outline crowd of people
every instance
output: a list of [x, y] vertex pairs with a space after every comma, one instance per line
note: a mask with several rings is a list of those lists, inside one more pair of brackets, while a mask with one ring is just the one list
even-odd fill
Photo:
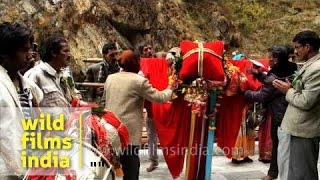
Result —
[[[259, 66], [254, 66], [250, 69], [250, 73], [261, 82], [262, 86], [256, 90], [243, 89], [239, 94], [250, 102], [258, 102], [265, 105], [270, 116], [271, 125], [269, 128], [272, 141], [271, 157], [262, 159], [271, 163], [267, 176], [262, 179], [267, 180], [279, 178], [284, 180], [318, 179], [317, 161], [319, 152], [320, 132], [320, 38], [314, 31], [306, 30], [298, 33], [293, 39], [293, 47], [282, 45], [275, 45], [268, 49], [268, 60], [270, 68], [267, 72], [263, 72]], [[63, 77], [63, 72], [69, 68], [71, 56], [68, 40], [61, 32], [54, 33], [44, 39], [40, 47], [35, 43], [31, 29], [23, 24], [19, 23], [1, 23], [0, 28], [0, 120], [0, 132], [5, 132], [0, 134], [0, 180], [16, 180], [27, 171], [20, 166], [20, 137], [24, 132], [20, 121], [22, 117], [32, 117], [34, 112], [29, 108], [60, 107], [49, 112], [55, 117], [62, 113], [68, 115], [72, 100], [78, 95]], [[152, 113], [151, 102], [164, 103], [172, 100], [175, 87], [169, 86], [165, 89], [160, 91], [152, 87], [147, 75], [141, 72], [140, 62], [141, 58], [146, 59], [156, 57], [151, 42], [143, 42], [137, 45], [136, 49], [128, 49], [120, 53], [115, 43], [111, 42], [105, 44], [102, 48], [103, 61], [89, 66], [86, 75], [85, 82], [93, 82], [104, 83], [104, 87], [90, 88], [88, 92], [90, 101], [104, 106], [106, 110], [113, 112], [124, 124], [127, 128], [129, 133], [129, 145], [120, 156], [120, 160], [124, 174], [123, 179], [139, 179], [140, 160], [138, 154], [142, 134], [143, 118], [143, 110], [145, 109], [148, 115], [146, 124], [150, 165], [146, 170], [150, 172], [156, 169], [159, 163], [157, 154], [158, 136]], [[246, 145], [247, 151], [240, 152], [232, 151], [232, 162], [238, 164], [245, 162], [253, 162], [250, 158], [252, 150], [248, 140]], [[238, 138], [234, 146], [239, 142], [239, 138], [249, 137], [245, 120], [241, 125], [239, 134], [245, 135]], [[236, 60], [240, 60], [245, 57], [243, 53], [235, 53]], [[303, 66], [299, 70], [295, 62], [304, 62]], [[172, 62], [172, 56], [167, 56], [168, 62]]]

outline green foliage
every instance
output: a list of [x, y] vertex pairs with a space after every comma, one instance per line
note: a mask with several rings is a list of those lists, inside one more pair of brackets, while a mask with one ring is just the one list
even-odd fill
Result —
[[231, 15], [233, 19], [235, 19], [239, 24], [239, 28], [246, 33], [251, 32], [256, 28], [259, 28], [262, 22], [270, 13], [263, 5], [255, 1], [246, 2], [240, 1], [235, 1], [231, 2], [228, 2], [226, 6], [232, 10], [230, 11], [235, 13]]
[[175, 56], [173, 63], [173, 67], [176, 69], [177, 76], [179, 76], [179, 73], [182, 67], [182, 57]]
[[91, 110], [92, 114], [94, 114], [101, 118], [105, 113], [107, 113], [104, 109], [104, 107], [92, 107]]
[[263, 18], [267, 16], [267, 14], [265, 8], [261, 5], [258, 3], [254, 2], [252, 3], [248, 3], [242, 4], [242, 10], [240, 15], [244, 17], [246, 17], [251, 20], [257, 20], [259, 18]]

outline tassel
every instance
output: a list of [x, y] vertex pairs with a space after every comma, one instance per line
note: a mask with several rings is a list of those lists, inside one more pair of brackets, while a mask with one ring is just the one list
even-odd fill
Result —
[[123, 171], [121, 167], [121, 166], [115, 169], [115, 173], [116, 177], [123, 177], [124, 175]]
[[120, 138], [121, 143], [123, 148], [127, 147], [129, 143], [129, 136], [128, 131], [126, 127], [121, 121], [114, 113], [107, 111], [106, 110], [107, 114], [106, 112], [102, 117], [108, 124], [110, 124], [117, 129], [118, 134]]

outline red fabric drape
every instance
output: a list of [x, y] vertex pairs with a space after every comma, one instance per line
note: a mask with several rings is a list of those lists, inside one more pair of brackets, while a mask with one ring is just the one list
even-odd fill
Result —
[[259, 59], [255, 60], [263, 64], [264, 66], [265, 67], [261, 67], [259, 70], [267, 72], [269, 71], [269, 59], [263, 58], [261, 59]]
[[[258, 134], [259, 142], [259, 159], [266, 160], [271, 160], [272, 143], [271, 134], [271, 117], [269, 112], [266, 117], [266, 120], [260, 125]], [[264, 58], [265, 59], [256, 59], [265, 66], [264, 68], [260, 68], [261, 71], [266, 71], [266, 73], [269, 69], [269, 60]]]
[[33, 168], [29, 173], [26, 179], [27, 180], [55, 180], [56, 178], [56, 174], [64, 175], [65, 176], [65, 180], [75, 180], [77, 179], [77, 175], [75, 171], [76, 170], [72, 170], [53, 168], [47, 168], [49, 169], [41, 168]]
[[[161, 104], [152, 103], [153, 117], [164, 156], [169, 170], [173, 177], [178, 177], [183, 170], [185, 151], [188, 145], [190, 128], [191, 110], [186, 101], [183, 100], [183, 97], [179, 97], [171, 103]], [[221, 105], [218, 116], [217, 125], [218, 146], [224, 148], [227, 156], [231, 158], [231, 148], [234, 146], [241, 122], [242, 110], [246, 103], [242, 95], [235, 95], [237, 96], [224, 97], [220, 103]], [[141, 58], [141, 69], [152, 85], [156, 88], [162, 90], [166, 88], [168, 84], [168, 68], [165, 59], [157, 58]], [[233, 64], [239, 67], [242, 72], [246, 72], [253, 64], [248, 60], [241, 60], [239, 61], [232, 61]], [[248, 75], [249, 82], [248, 84], [251, 89], [255, 90], [261, 87], [261, 83], [254, 79], [252, 75]], [[194, 168], [189, 174], [193, 174], [198, 167], [191, 167]], [[191, 162], [193, 162], [199, 157], [192, 157]], [[198, 128], [196, 126], [196, 132], [200, 132]], [[198, 140], [195, 136], [195, 142]], [[230, 151], [228, 154], [228, 148]]]
[[[154, 103], [152, 104], [153, 116], [159, 139], [163, 152], [163, 154], [169, 170], [173, 177], [178, 177], [183, 170], [185, 151], [186, 150], [189, 138], [190, 120], [191, 112], [190, 107], [183, 99], [183, 97], [179, 97], [171, 103], [160, 104]], [[165, 59], [159, 58], [141, 58], [141, 69], [152, 85], [156, 88], [160, 90], [165, 89], [168, 85], [168, 67], [166, 63]]]
[[[232, 158], [232, 148], [234, 147], [238, 134], [242, 118], [242, 111], [246, 104], [244, 97], [239, 94], [234, 96], [225, 96], [219, 101], [220, 105], [218, 112], [217, 123], [217, 142], [218, 146], [224, 150], [225, 154], [228, 158]], [[252, 74], [247, 74], [247, 70], [252, 67], [252, 62], [248, 60], [230, 60], [231, 63], [239, 68], [241, 72], [245, 73], [248, 79], [247, 88], [253, 90], [259, 89], [262, 85], [258, 80], [254, 78]]]
[[234, 147], [238, 134], [241, 122], [242, 112], [242, 110], [245, 105], [245, 101], [243, 96], [239, 95], [234, 95], [236, 96], [223, 96], [223, 97], [220, 102], [219, 100], [220, 106], [218, 109], [217, 124], [216, 122], [217, 128], [216, 133], [217, 141], [217, 145], [224, 150], [225, 155], [229, 158], [233, 157], [232, 156], [232, 148]]
[[262, 160], [271, 160], [272, 147], [271, 130], [271, 117], [270, 113], [268, 113], [265, 120], [259, 127], [258, 137], [259, 141], [259, 159]]
[[[196, 115], [195, 127], [194, 132], [193, 142], [192, 146], [190, 150], [190, 156], [189, 169], [185, 171], [187, 178], [188, 176], [188, 180], [201, 180], [205, 178], [205, 169], [207, 148], [208, 128], [208, 120], [207, 118], [203, 118], [202, 114], [201, 116]], [[189, 138], [189, 133], [188, 136]]]

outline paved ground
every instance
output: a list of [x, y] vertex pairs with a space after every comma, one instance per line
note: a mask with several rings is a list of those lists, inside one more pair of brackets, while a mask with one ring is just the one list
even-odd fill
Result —
[[[214, 155], [212, 165], [212, 179], [217, 180], [258, 180], [262, 177], [266, 175], [270, 164], [265, 164], [259, 161], [258, 160], [258, 155], [256, 155], [251, 159], [255, 160], [251, 163], [246, 163], [238, 165], [232, 164], [230, 159], [228, 159], [224, 156], [218, 155]], [[145, 170], [149, 164], [148, 158], [147, 151], [148, 150], [144, 149], [140, 151], [141, 166], [140, 169], [140, 180], [171, 180], [172, 178], [168, 170], [161, 151], [159, 150], [160, 165], [157, 169], [150, 173]], [[258, 150], [257, 143], [256, 146], [256, 154], [258, 154]], [[181, 179], [184, 179], [184, 173], [181, 174]], [[318, 169], [320, 169], [320, 165], [318, 162]]]
[[[248, 180], [260, 179], [266, 174], [268, 170], [269, 164], [265, 164], [258, 161], [258, 156], [254, 156], [252, 159], [255, 161], [252, 163], [245, 163], [237, 165], [232, 164], [230, 159], [229, 159], [224, 156], [218, 155], [213, 155], [212, 166], [212, 174], [211, 179], [218, 180]], [[145, 169], [148, 167], [149, 163], [148, 159], [147, 150], [140, 150], [141, 165], [140, 170], [140, 180], [150, 180], [148, 179], [156, 180], [171, 180], [172, 178], [168, 170], [161, 151], [159, 149], [159, 158], [160, 164], [158, 168], [152, 172], [148, 173]], [[184, 171], [181, 175], [181, 179], [184, 179]], [[220, 154], [222, 153], [217, 153]]]

